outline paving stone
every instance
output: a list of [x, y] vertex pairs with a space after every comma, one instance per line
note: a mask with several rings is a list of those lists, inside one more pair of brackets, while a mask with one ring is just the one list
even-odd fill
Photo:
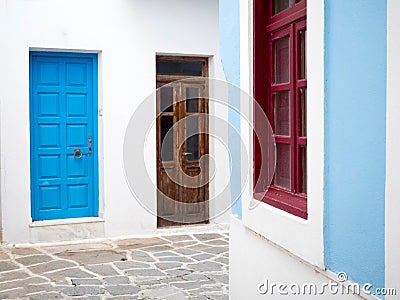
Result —
[[86, 270], [88, 270], [94, 273], [98, 274], [102, 276], [112, 276], [119, 275], [119, 274], [112, 266], [108, 265], [96, 265], [92, 266], [85, 266]]
[[177, 276], [182, 276], [187, 275], [193, 273], [193, 271], [192, 270], [184, 269], [173, 269], [175, 270], [170, 270], [166, 271], [168, 275]]
[[27, 256], [19, 258], [16, 259], [17, 262], [23, 264], [24, 266], [28, 266], [40, 263], [44, 263], [53, 260], [50, 256], [44, 255], [33, 255], [31, 256]]
[[228, 245], [228, 242], [222, 239], [216, 239], [218, 240], [213, 240], [205, 242], [205, 244], [209, 245], [218, 246], [224, 246]]
[[18, 248], [11, 248], [10, 251], [13, 254], [20, 256], [24, 256], [37, 254], [41, 254], [41, 252], [33, 248], [20, 248], [16, 247]]
[[160, 256], [159, 261], [164, 262], [176, 262], [189, 263], [194, 261], [186, 257], [174, 256], [170, 256], [172, 257], [161, 257]]
[[75, 261], [82, 265], [97, 264], [106, 263], [115, 261], [119, 261], [122, 259], [126, 259], [125, 255], [118, 253], [114, 251], [106, 250], [101, 250], [97, 251], [96, 250], [92, 251], [70, 252], [63, 252], [56, 255], [60, 257], [66, 259]]
[[198, 254], [200, 255], [196, 255], [192, 256], [192, 258], [198, 261], [201, 261], [213, 258], [215, 256], [208, 254]]
[[204, 251], [202, 250], [208, 249], [212, 247], [211, 245], [199, 244], [197, 244], [193, 246], [190, 246], [187, 248], [199, 251]]
[[212, 281], [192, 281], [190, 282], [186, 281], [183, 281], [179, 282], [174, 282], [170, 284], [178, 288], [180, 288], [186, 290], [191, 290], [199, 288], [204, 285], [215, 283]]
[[39, 274], [43, 274], [43, 273], [72, 267], [77, 266], [72, 263], [67, 261], [61, 260], [56, 260], [41, 264], [40, 264], [33, 266], [27, 268], [34, 273]]
[[184, 275], [183, 278], [184, 279], [188, 281], [209, 281], [209, 278], [206, 276], [202, 274], [198, 273], [190, 273], [192, 274]]
[[128, 277], [124, 276], [116, 276], [112, 277], [107, 277], [103, 278], [105, 284], [110, 285], [127, 284], [131, 283], [130, 282]]
[[140, 288], [136, 286], [130, 285], [110, 285], [112, 286], [107, 286], [106, 288], [111, 295], [131, 295], [131, 296], [139, 292], [140, 290]]
[[184, 241], [180, 242], [176, 242], [171, 245], [176, 249], [189, 246], [194, 245], [198, 243], [197, 241]]
[[69, 287], [64, 289], [62, 292], [68, 296], [75, 296], [94, 295], [103, 294], [104, 292], [100, 287], [96, 286], [72, 286], [74, 287]]
[[101, 281], [99, 279], [93, 278], [73, 278], [75, 279], [71, 279], [72, 285], [101, 285]]
[[153, 262], [156, 260], [153, 258], [148, 254], [144, 252], [140, 251], [132, 251], [131, 256], [133, 261], [134, 260], [142, 262]]
[[229, 259], [225, 257], [219, 257], [215, 259], [214, 260], [214, 261], [227, 265], [229, 264]]
[[159, 269], [164, 270], [175, 269], [182, 266], [182, 263], [170, 262], [165, 262], [163, 263], [157, 263], [155, 264]]
[[190, 255], [199, 254], [200, 252], [196, 250], [187, 248], [183, 248], [179, 249], [176, 249], [175, 252], [176, 252], [183, 255]]
[[63, 299], [63, 298], [59, 293], [53, 292], [49, 292], [51, 293], [44, 293], [32, 295], [28, 298], [31, 300], [50, 300]]
[[187, 267], [190, 269], [201, 272], [207, 272], [218, 271], [222, 271], [222, 265], [211, 261], [204, 261], [206, 262], [202, 262], [195, 264], [189, 264]]
[[200, 241], [206, 241], [214, 239], [218, 239], [223, 237], [223, 235], [216, 233], [209, 233], [205, 234], [194, 234], [194, 237]]
[[12, 280], [21, 279], [27, 278], [29, 275], [23, 271], [21, 270], [19, 271], [15, 271], [4, 273], [0, 275], [0, 282], [8, 281]]
[[169, 236], [163, 236], [163, 238], [168, 240], [172, 242], [176, 242], [183, 241], [193, 240], [193, 238], [189, 235], [173, 235]]
[[154, 253], [154, 256], [157, 257], [174, 256], [179, 256], [176, 252], [166, 251], [162, 251], [164, 252], [160, 252]]
[[29, 294], [41, 292], [48, 292], [53, 291], [53, 287], [51, 284], [45, 283], [47, 284], [33, 284], [25, 285], [24, 288], [24, 293], [28, 295]]
[[203, 251], [207, 253], [214, 254], [221, 254], [225, 252], [226, 252], [227, 249], [224, 247], [211, 247], [213, 248], [204, 249]]
[[229, 296], [227, 295], [209, 295], [209, 298], [213, 300], [229, 300]]
[[169, 287], [165, 287], [157, 289], [150, 289], [144, 290], [139, 293], [139, 299], [141, 297], [145, 299], [150, 298], [163, 299], [167, 299], [167, 297], [176, 296], [187, 296], [183, 292], [178, 289], [177, 288], [168, 286]]
[[159, 252], [167, 251], [172, 249], [174, 248], [168, 245], [161, 245], [159, 246], [154, 246], [146, 248], [144, 250], [152, 253]]
[[91, 274], [83, 271], [78, 268], [72, 268], [66, 270], [58, 271], [51, 273], [47, 273], [46, 276], [47, 277], [53, 281], [64, 281], [65, 277], [74, 278], [91, 278], [95, 277]]
[[[103, 298], [100, 296], [84, 296], [82, 297], [75, 297], [71, 298], [74, 300], [76, 299], [87, 300], [100, 300]], [[108, 297], [107, 299], [109, 299]]]
[[18, 289], [12, 290], [4, 292], [0, 292], [0, 299], [29, 299], [27, 298], [22, 298], [25, 296], [24, 292], [22, 288], [20, 288]]
[[220, 275], [216, 274], [212, 274], [211, 276], [210, 274], [210, 278], [211, 278], [217, 281], [218, 282], [220, 282], [224, 284], [229, 284], [229, 278], [227, 274]]
[[128, 270], [124, 272], [129, 276], [144, 276], [142, 277], [151, 276], [163, 276], [166, 274], [156, 269], [137, 269], [133, 270]]
[[120, 249], [126, 250], [131, 249], [135, 249], [152, 246], [153, 245], [158, 245], [163, 244], [166, 242], [165, 241], [159, 238], [155, 237], [153, 238], [140, 238], [128, 239], [117, 241], [114, 243], [117, 244]]
[[65, 252], [76, 252], [92, 250], [108, 250], [113, 248], [113, 246], [109, 244], [103, 243], [81, 243], [79, 244], [70, 244], [53, 246], [49, 246], [43, 247], [43, 249], [50, 253], [55, 254], [57, 254]]
[[146, 263], [139, 262], [133, 261], [124, 261], [120, 262], [114, 262], [114, 264], [118, 269], [123, 270], [132, 269], [145, 268], [150, 267], [150, 265]]
[[0, 261], [0, 272], [8, 271], [18, 269], [19, 267], [15, 264], [11, 262], [7, 261]]
[[10, 258], [8, 254], [2, 251], [0, 251], [0, 260], [9, 260]]

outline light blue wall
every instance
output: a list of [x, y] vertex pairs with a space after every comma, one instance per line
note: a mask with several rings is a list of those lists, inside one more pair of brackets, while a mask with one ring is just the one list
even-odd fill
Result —
[[325, 0], [325, 198], [325, 222], [324, 226], [325, 260], [327, 268], [335, 272], [345, 271], [350, 279], [358, 283], [370, 283], [377, 287], [384, 287], [384, 253], [385, 167], [386, 69], [386, 0]]
[[[228, 82], [238, 87], [240, 86], [240, 0], [220, 0], [219, 4], [220, 32], [220, 52], [225, 75]], [[241, 157], [240, 150], [240, 141], [239, 137], [240, 129], [240, 120], [239, 115], [235, 110], [240, 111], [240, 103], [239, 94], [237, 89], [231, 89], [228, 94], [230, 107], [228, 113], [228, 119], [230, 124], [233, 128], [229, 130], [229, 148], [231, 155], [231, 194], [234, 202], [232, 208], [232, 213], [240, 218], [242, 213], [241, 206], [241, 199], [236, 197], [240, 194], [241, 177], [240, 179], [240, 161]]]

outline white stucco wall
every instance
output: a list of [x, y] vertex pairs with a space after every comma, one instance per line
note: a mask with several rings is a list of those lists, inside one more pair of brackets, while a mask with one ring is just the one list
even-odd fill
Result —
[[[31, 228], [30, 198], [29, 89], [29, 50], [52, 50], [58, 51], [93, 52], [99, 54], [99, 107], [103, 115], [99, 117], [99, 198], [100, 217], [104, 219], [104, 229], [94, 229], [94, 236], [114, 236], [152, 233], [156, 230], [156, 217], [141, 207], [131, 194], [124, 176], [122, 155], [124, 135], [129, 120], [138, 104], [155, 90], [156, 82], [155, 55], [161, 53], [210, 56], [210, 77], [224, 78], [219, 56], [218, 15], [218, 0], [175, 0], [171, 1], [155, 0], [146, 1], [138, 0], [72, 0], [66, 1], [34, 0], [30, 1], [16, 0], [0, 0], [0, 41], [1, 169], [1, 202], [3, 233], [3, 240], [7, 242], [26, 242], [53, 238], [35, 233], [35, 227]], [[210, 197], [215, 193], [215, 187], [228, 176], [228, 163], [223, 163], [214, 181], [210, 186]], [[153, 152], [147, 153], [146, 157], [154, 171], [150, 176], [156, 177], [155, 131], [153, 131]], [[223, 151], [214, 152], [217, 146], [210, 140], [210, 152], [220, 161], [226, 160]], [[156, 202], [156, 191], [154, 186], [148, 186], [148, 196]], [[227, 116], [226, 108], [219, 108], [218, 115]], [[226, 214], [213, 222], [228, 221]], [[221, 201], [230, 202], [225, 196]], [[210, 113], [215, 112], [211, 105]]]

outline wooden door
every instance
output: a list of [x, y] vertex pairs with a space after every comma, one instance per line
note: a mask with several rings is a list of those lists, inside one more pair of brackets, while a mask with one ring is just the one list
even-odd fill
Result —
[[208, 223], [209, 212], [208, 207], [208, 163], [207, 156], [209, 152], [208, 141], [208, 104], [206, 84], [202, 77], [195, 80], [179, 81], [166, 84], [160, 80], [158, 84], [157, 101], [157, 176], [158, 194], [157, 199], [158, 227], [201, 223]]

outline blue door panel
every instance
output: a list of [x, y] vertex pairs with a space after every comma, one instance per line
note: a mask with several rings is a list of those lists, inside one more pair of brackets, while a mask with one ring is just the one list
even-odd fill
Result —
[[[32, 202], [32, 220], [41, 220], [97, 216], [98, 202], [97, 127], [97, 55], [90, 54], [55, 53], [31, 52], [30, 56], [31, 124], [31, 180]], [[78, 147], [83, 155], [74, 156], [74, 151]], [[89, 138], [92, 138], [92, 148], [89, 152]]]

